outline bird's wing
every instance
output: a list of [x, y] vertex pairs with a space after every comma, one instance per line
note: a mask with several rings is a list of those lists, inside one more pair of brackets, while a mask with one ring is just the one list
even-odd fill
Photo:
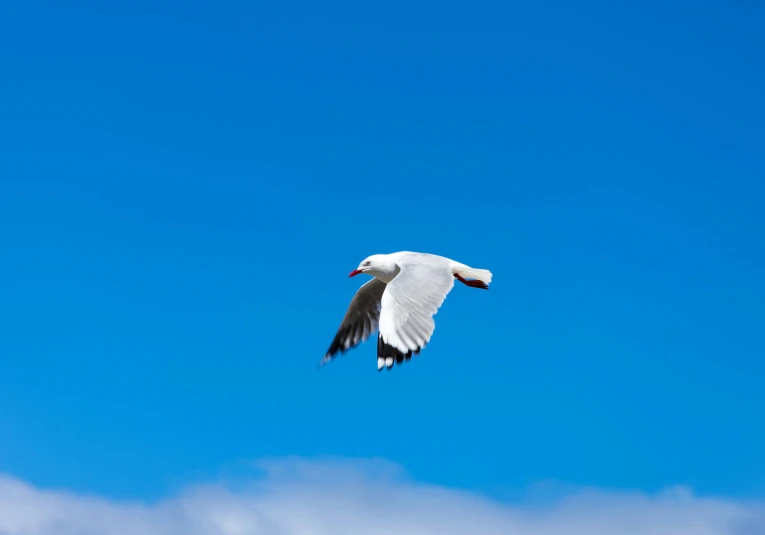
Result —
[[400, 272], [388, 285], [382, 296], [378, 341], [378, 370], [384, 367], [390, 368], [394, 361], [400, 363], [419, 353], [429, 341], [435, 328], [434, 316], [453, 287], [454, 281], [450, 261], [446, 258], [428, 255], [407, 255], [398, 261]]
[[334, 358], [338, 353], [342, 354], [362, 342], [367, 340], [372, 333], [378, 328], [381, 298], [386, 287], [386, 283], [374, 278], [361, 286], [353, 298], [333, 340], [320, 364], [325, 364]]

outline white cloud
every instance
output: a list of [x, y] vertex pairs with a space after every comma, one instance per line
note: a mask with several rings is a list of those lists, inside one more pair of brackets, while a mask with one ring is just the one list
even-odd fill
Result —
[[40, 489], [12, 477], [0, 476], [0, 535], [411, 535], [765, 535], [765, 510], [761, 504], [698, 497], [680, 486], [653, 495], [568, 488], [563, 494], [536, 490], [535, 497], [506, 504], [467, 492], [410, 481], [397, 466], [383, 461], [308, 461], [291, 459], [258, 463], [264, 474], [256, 478], [191, 486], [176, 496], [151, 504], [121, 502], [63, 491]]

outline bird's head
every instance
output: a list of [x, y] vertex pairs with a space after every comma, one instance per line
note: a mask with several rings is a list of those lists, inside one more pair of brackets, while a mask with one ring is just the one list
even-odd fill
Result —
[[356, 269], [350, 272], [349, 277], [352, 277], [362, 273], [368, 274], [374, 276], [382, 276], [395, 274], [397, 270], [397, 266], [393, 261], [389, 259], [389, 255], [381, 254], [377, 254], [368, 257], [363, 260]]

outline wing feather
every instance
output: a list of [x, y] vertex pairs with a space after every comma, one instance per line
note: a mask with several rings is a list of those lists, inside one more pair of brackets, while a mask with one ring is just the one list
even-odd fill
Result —
[[342, 354], [367, 340], [378, 328], [380, 315], [381, 299], [386, 287], [386, 283], [374, 278], [361, 286], [351, 301], [344, 317], [330, 346], [321, 362], [322, 365], [330, 361], [338, 354]]
[[455, 284], [450, 265], [446, 259], [418, 255], [413, 258], [404, 258], [399, 261], [400, 272], [387, 286], [381, 298], [381, 312], [379, 318], [378, 353], [378, 369], [385, 367], [390, 368], [394, 362], [400, 363], [419, 353], [429, 341], [435, 329], [435, 322], [433, 318]]

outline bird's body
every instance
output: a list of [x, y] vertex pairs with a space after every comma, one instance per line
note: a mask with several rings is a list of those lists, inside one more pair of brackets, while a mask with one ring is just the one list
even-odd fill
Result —
[[473, 268], [445, 257], [431, 254], [404, 251], [385, 255], [373, 255], [364, 260], [349, 276], [365, 273], [375, 277], [360, 288], [352, 300], [330, 347], [322, 360], [323, 364], [366, 340], [379, 327], [377, 355], [378, 370], [392, 367], [394, 363], [401, 363], [418, 354], [429, 341], [435, 328], [434, 316], [453, 287], [455, 278], [470, 287], [487, 289], [492, 277], [491, 271]]

